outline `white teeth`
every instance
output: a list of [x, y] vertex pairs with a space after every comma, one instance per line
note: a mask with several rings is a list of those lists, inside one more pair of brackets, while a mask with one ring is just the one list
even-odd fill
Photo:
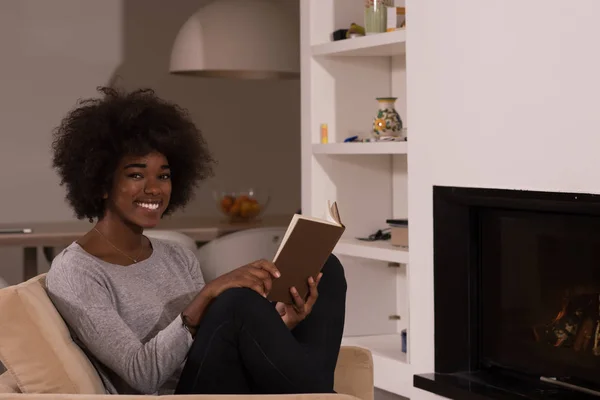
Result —
[[137, 202], [136, 204], [141, 207], [152, 210], [154, 210], [158, 209], [159, 205], [158, 203], [145, 203]]

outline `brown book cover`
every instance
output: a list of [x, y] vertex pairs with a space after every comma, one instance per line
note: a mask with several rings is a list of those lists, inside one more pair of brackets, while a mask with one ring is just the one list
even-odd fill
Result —
[[300, 296], [305, 299], [309, 292], [308, 280], [309, 276], [316, 278], [342, 235], [345, 229], [340, 220], [337, 204], [333, 203], [328, 211], [330, 216], [327, 220], [308, 217], [296, 214], [292, 219], [273, 261], [281, 273], [281, 277], [273, 281], [272, 288], [267, 298], [271, 301], [289, 303], [293, 302], [290, 290], [291, 286], [295, 286]]

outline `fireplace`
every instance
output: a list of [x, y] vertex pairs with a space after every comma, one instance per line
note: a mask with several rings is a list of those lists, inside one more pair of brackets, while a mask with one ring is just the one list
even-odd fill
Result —
[[449, 398], [472, 399], [599, 399], [600, 393], [600, 195], [447, 187], [434, 187], [435, 372], [414, 377], [415, 386]]

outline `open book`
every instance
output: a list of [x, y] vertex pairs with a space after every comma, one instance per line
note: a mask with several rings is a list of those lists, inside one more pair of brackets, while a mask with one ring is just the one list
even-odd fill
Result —
[[300, 296], [305, 299], [309, 292], [308, 279], [311, 275], [315, 280], [346, 228], [340, 219], [337, 203], [333, 202], [333, 206], [328, 204], [326, 219], [322, 219], [295, 214], [292, 219], [278, 249], [273, 261], [281, 273], [281, 277], [273, 281], [273, 286], [267, 298], [271, 301], [289, 303], [293, 301], [290, 291], [291, 286], [296, 287]]

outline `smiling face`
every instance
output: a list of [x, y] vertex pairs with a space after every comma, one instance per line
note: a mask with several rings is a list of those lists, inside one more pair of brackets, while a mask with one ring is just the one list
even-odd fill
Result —
[[151, 228], [157, 225], [168, 206], [171, 194], [171, 182], [170, 169], [166, 157], [160, 153], [153, 152], [143, 156], [126, 156], [120, 162], [115, 173], [111, 192], [107, 199], [105, 217], [119, 217], [125, 224], [141, 227], [142, 229]]

